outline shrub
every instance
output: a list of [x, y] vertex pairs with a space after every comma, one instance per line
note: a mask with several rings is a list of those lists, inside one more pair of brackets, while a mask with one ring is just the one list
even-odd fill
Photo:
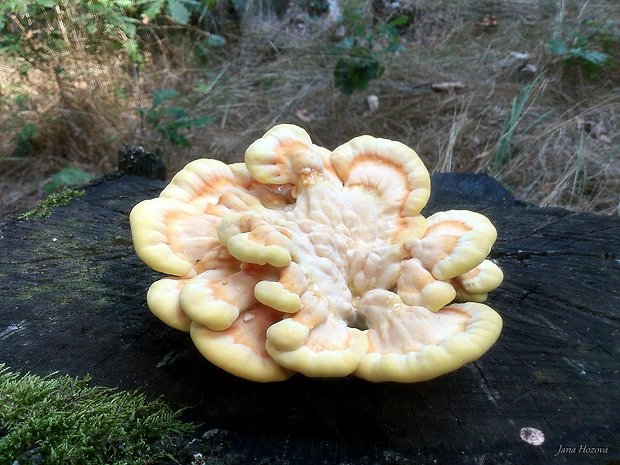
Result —
[[398, 51], [400, 47], [400, 36], [399, 27], [406, 25], [410, 22], [408, 16], [402, 16], [380, 25], [373, 25], [360, 8], [348, 4], [343, 11], [342, 20], [342, 26], [346, 35], [335, 47], [335, 51], [340, 57], [334, 68], [334, 84], [344, 95], [349, 95], [356, 91], [367, 89], [369, 82], [380, 77], [385, 69], [381, 61], [384, 54]]
[[0, 5], [0, 51], [16, 57], [24, 57], [31, 64], [37, 65], [47, 61], [45, 53], [51, 51], [62, 51], [72, 43], [79, 42], [94, 55], [104, 50], [108, 53], [120, 49], [134, 62], [142, 61], [138, 37], [139, 28], [146, 28], [156, 17], [165, 16], [175, 23], [188, 24], [192, 11], [203, 4], [197, 0], [97, 0], [93, 1], [75, 0], [5, 0]]
[[[179, 91], [169, 88], [161, 88], [153, 93], [151, 106], [147, 109], [139, 109], [138, 113], [149, 127], [159, 133], [160, 137], [175, 146], [184, 147], [191, 147], [191, 142], [182, 131], [186, 129], [203, 126], [211, 122], [212, 118], [208, 115], [192, 116], [183, 105]], [[156, 141], [153, 145], [160, 145]]]
[[588, 77], [593, 78], [597, 77], [603, 69], [610, 66], [613, 62], [613, 52], [620, 44], [620, 34], [619, 30], [620, 24], [608, 20], [603, 26], [592, 21], [588, 21], [551, 40], [547, 45], [551, 54], [561, 59], [567, 67], [577, 66], [584, 70]]

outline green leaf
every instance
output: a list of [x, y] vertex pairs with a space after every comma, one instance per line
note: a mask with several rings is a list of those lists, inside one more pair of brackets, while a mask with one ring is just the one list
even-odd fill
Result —
[[184, 135], [180, 133], [176, 127], [164, 127], [159, 129], [159, 130], [173, 145], [186, 148], [191, 147], [191, 142]]
[[248, 4], [248, 0], [232, 0], [232, 4], [235, 11], [241, 16], [246, 10], [247, 4]]
[[216, 11], [217, 5], [217, 0], [202, 0], [202, 3], [207, 7], [209, 11], [213, 12]]
[[209, 115], [205, 115], [194, 118], [185, 119], [183, 122], [183, 127], [189, 128], [194, 127], [199, 127], [204, 126], [213, 122], [213, 118]]
[[152, 101], [152, 107], [154, 108], [160, 105], [164, 102], [178, 96], [179, 92], [174, 89], [168, 88], [161, 88], [153, 92]]
[[353, 57], [342, 58], [337, 62], [334, 72], [334, 79], [335, 85], [344, 95], [349, 95], [356, 91], [366, 89], [370, 81], [376, 79], [382, 75], [385, 69], [375, 57]]
[[52, 179], [46, 184], [44, 189], [48, 193], [55, 191], [62, 187], [73, 186], [86, 182], [94, 178], [94, 175], [78, 168], [67, 167], [62, 169], [50, 177]]
[[223, 36], [216, 34], [209, 34], [202, 42], [202, 46], [209, 48], [216, 48], [224, 46], [226, 44], [226, 40]]
[[573, 37], [572, 44], [573, 48], [587, 48], [589, 45], [589, 38], [583, 34], [579, 34]]
[[34, 150], [33, 143], [39, 132], [37, 127], [31, 123], [26, 123], [15, 137], [13, 140], [14, 148], [12, 156], [17, 157], [25, 157], [31, 154]]
[[401, 51], [404, 48], [402, 44], [398, 42], [391, 42], [385, 49], [385, 51], [388, 52], [393, 53]]
[[402, 15], [388, 22], [387, 25], [394, 27], [406, 26], [410, 24], [411, 21], [409, 17], [410, 16]]
[[136, 6], [140, 8], [141, 7], [146, 7], [141, 11], [142, 16], [148, 17], [150, 19], [154, 18], [160, 14], [164, 5], [165, 0], [136, 0]]
[[182, 0], [168, 0], [167, 11], [170, 16], [174, 22], [181, 24], [188, 24], [191, 14], [190, 10], [186, 6]]
[[609, 60], [609, 56], [605, 53], [593, 50], [582, 50], [577, 54], [585, 60], [595, 65], [602, 67], [606, 65]]
[[596, 78], [601, 69], [607, 65], [609, 60], [609, 56], [601, 52], [591, 50], [575, 49], [571, 49], [571, 57], [576, 59], [590, 78]]
[[558, 38], [550, 40], [547, 45], [549, 50], [553, 55], [562, 56], [566, 55], [568, 52], [568, 48], [564, 41]]
[[86, 32], [90, 35], [94, 35], [97, 31], [98, 30], [98, 26], [96, 22], [92, 21], [90, 21], [85, 24], [85, 26]]
[[349, 36], [344, 38], [340, 41], [339, 46], [345, 49], [350, 49], [354, 47], [355, 45], [355, 38]]
[[163, 113], [157, 110], [153, 109], [148, 109], [150, 110], [143, 110], [139, 112], [141, 116], [146, 118], [147, 123], [151, 125], [156, 126], [160, 123], [159, 122], [163, 115]]
[[188, 116], [186, 111], [182, 108], [177, 106], [173, 106], [168, 108], [167, 107], [166, 113], [167, 115], [177, 121], [178, 126], [178, 122], [184, 119]]
[[137, 39], [131, 38], [123, 43], [123, 48], [129, 57], [133, 62], [138, 63], [142, 62], [142, 57], [140, 53], [138, 44]]

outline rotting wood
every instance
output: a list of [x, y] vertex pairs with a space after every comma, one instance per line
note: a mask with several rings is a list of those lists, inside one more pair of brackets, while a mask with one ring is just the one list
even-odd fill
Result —
[[[484, 464], [609, 464], [620, 459], [620, 419], [615, 406], [620, 405], [620, 351], [617, 344], [620, 314], [620, 219], [530, 206], [517, 202], [493, 180], [482, 176], [445, 174], [433, 176], [433, 197], [425, 213], [462, 207], [485, 213], [496, 225], [500, 235], [491, 255], [507, 275], [501, 287], [490, 295], [489, 304], [504, 317], [504, 329], [497, 344], [481, 359], [457, 371], [428, 382], [406, 385], [390, 383], [374, 384], [356, 379], [307, 379], [299, 375], [284, 383], [262, 385], [238, 379], [216, 368], [200, 356], [186, 334], [168, 328], [151, 315], [145, 305], [145, 291], [158, 275], [140, 262], [133, 252], [127, 214], [138, 200], [157, 196], [164, 184], [160, 181], [132, 176], [114, 178], [88, 188], [86, 195], [56, 209], [47, 220], [5, 220], [0, 226], [0, 361], [15, 370], [44, 374], [57, 371], [75, 376], [91, 373], [94, 383], [143, 390], [150, 397], [162, 396], [175, 408], [188, 406], [187, 417], [201, 422], [206, 427], [229, 431], [230, 448], [221, 454], [245, 458], [248, 464], [273, 459], [298, 465], [323, 463]], [[530, 442], [536, 429], [544, 433], [544, 442], [537, 446]], [[609, 449], [595, 453], [578, 452], [580, 447]]]

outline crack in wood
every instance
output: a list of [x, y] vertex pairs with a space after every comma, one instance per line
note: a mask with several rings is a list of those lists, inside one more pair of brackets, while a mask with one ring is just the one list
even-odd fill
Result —
[[556, 429], [552, 421], [550, 421], [547, 417], [546, 413], [546, 409], [542, 409], [535, 395], [533, 394], [534, 390], [533, 390], [529, 392], [528, 393], [540, 416], [551, 431], [556, 432]]
[[27, 320], [22, 320], [17, 323], [13, 324], [9, 324], [4, 330], [0, 331], [0, 339], [6, 339], [10, 336], [14, 334], [18, 333], [26, 326], [27, 322]]
[[[470, 366], [470, 370], [479, 377], [479, 385], [488, 400], [492, 402], [499, 408], [500, 406], [498, 402], [501, 398], [501, 395], [494, 389], [490, 385], [485, 375], [481, 366], [480, 367], [480, 362], [475, 361], [467, 366]], [[471, 368], [475, 366], [475, 370]]]
[[526, 290], [526, 291], [523, 296], [518, 299], [517, 303], [520, 305], [520, 304], [537, 290], [541, 283], [539, 282], [538, 282], [530, 289]]

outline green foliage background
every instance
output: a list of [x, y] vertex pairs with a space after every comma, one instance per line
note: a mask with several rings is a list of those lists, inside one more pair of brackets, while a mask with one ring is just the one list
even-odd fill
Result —
[[[312, 135], [325, 134], [336, 143], [362, 133], [373, 133], [417, 146], [430, 157], [429, 168], [486, 172], [538, 202], [576, 206], [574, 198], [609, 212], [613, 200], [606, 192], [617, 177], [613, 156], [617, 151], [615, 145], [617, 77], [620, 54], [620, 11], [612, 0], [550, 2], [493, 2], [498, 24], [486, 28], [480, 3], [474, 0], [401, 2], [341, 1], [339, 14], [332, 15], [327, 0], [0, 0], [0, 109], [5, 137], [0, 142], [0, 162], [37, 186], [27, 195], [18, 188], [0, 196], [36, 199], [36, 192], [47, 193], [114, 169], [116, 151], [124, 144], [138, 145], [165, 157], [171, 173], [191, 159], [207, 155], [229, 161], [240, 161], [244, 145], [279, 120], [301, 121]], [[533, 145], [542, 150], [536, 160], [524, 138], [558, 139]], [[565, 161], [582, 149], [593, 152], [577, 164]], [[379, 106], [371, 110], [367, 98], [372, 95]], [[547, 147], [553, 147], [553, 163], [548, 163]], [[570, 177], [587, 178], [587, 182], [567, 182]], [[274, 10], [261, 19], [260, 7]], [[540, 177], [541, 188], [527, 187]], [[568, 186], [587, 185], [578, 191]]]
[[[203, 5], [196, 0], [5, 0], [0, 5], [0, 50], [19, 56], [28, 49], [30, 57], [37, 56], [46, 48], [58, 50], [63, 48], [63, 30], [70, 26], [74, 30], [82, 31], [89, 47], [94, 49], [101, 47], [112, 49], [120, 46], [133, 61], [140, 61], [141, 57], [138, 37], [139, 29], [147, 26], [150, 21], [167, 17], [170, 21], [181, 24], [188, 24], [193, 10]], [[60, 25], [67, 22], [71, 24]]]

